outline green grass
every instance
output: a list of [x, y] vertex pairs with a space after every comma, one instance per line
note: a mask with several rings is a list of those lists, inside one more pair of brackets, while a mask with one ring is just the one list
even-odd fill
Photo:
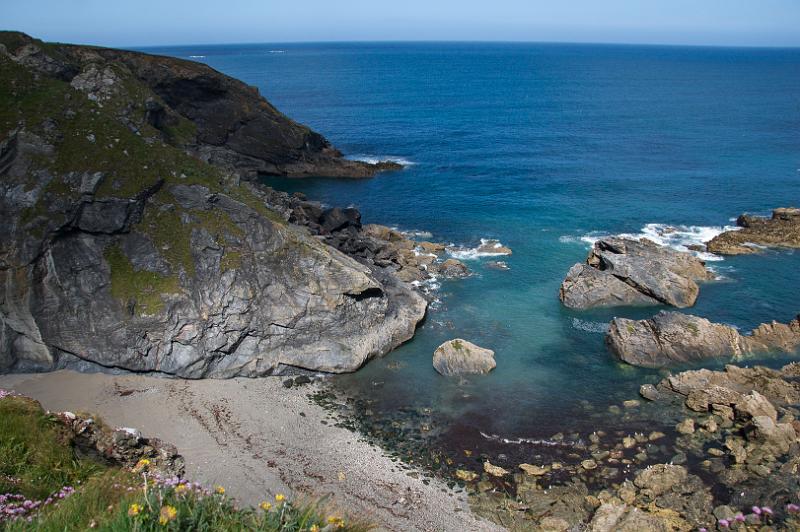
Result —
[[77, 460], [69, 444], [69, 439], [65, 427], [57, 420], [43, 412], [39, 404], [30, 399], [19, 397], [7, 397], [0, 400], [0, 493], [18, 493], [30, 498], [43, 499], [67, 485], [75, 485], [104, 470], [103, 466], [94, 462]]
[[132, 305], [136, 314], [143, 315], [151, 315], [156, 314], [162, 310], [164, 306], [163, 295], [179, 293], [180, 289], [179, 281], [176, 275], [165, 276], [158, 273], [146, 271], [136, 271], [130, 261], [119, 246], [113, 245], [105, 250], [105, 258], [111, 268], [111, 294], [125, 306]]
[[0, 397], [0, 493], [20, 494], [31, 500], [43, 500], [65, 486], [73, 486], [76, 492], [27, 514], [31, 519], [4, 520], [0, 512], [0, 531], [34, 531], [48, 532], [79, 531], [93, 529], [111, 532], [168, 530], [175, 531], [229, 531], [305, 532], [324, 529], [357, 532], [370, 530], [371, 526], [361, 521], [344, 517], [323, 500], [311, 503], [289, 501], [278, 495], [258, 508], [241, 508], [220, 489], [213, 492], [185, 482], [178, 484], [154, 480], [147, 464], [130, 470], [98, 463], [90, 459], [79, 459], [74, 452], [70, 434], [58, 419], [45, 413], [35, 401], [22, 397]]

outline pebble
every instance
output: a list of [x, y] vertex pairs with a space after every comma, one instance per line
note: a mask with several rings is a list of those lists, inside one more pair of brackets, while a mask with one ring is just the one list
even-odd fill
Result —
[[592, 459], [588, 459], [581, 462], [581, 466], [585, 469], [587, 470], [591, 470], [595, 469], [599, 466], [598, 465], [596, 461]]

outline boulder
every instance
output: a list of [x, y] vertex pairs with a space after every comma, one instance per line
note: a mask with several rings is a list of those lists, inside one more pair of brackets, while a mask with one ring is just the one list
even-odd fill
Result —
[[673, 364], [693, 362], [710, 358], [734, 358], [747, 354], [777, 350], [790, 352], [800, 346], [800, 317], [787, 324], [774, 323], [761, 325], [748, 335], [742, 335], [734, 328], [726, 325], [713, 323], [704, 318], [679, 312], [661, 311], [652, 318], [641, 320], [618, 318], [612, 320], [606, 338], [606, 343], [613, 354], [626, 363], [643, 367], [665, 367]]
[[800, 248], [800, 208], [778, 208], [773, 211], [771, 218], [766, 218], [747, 215], [741, 215], [737, 220], [738, 230], [727, 231], [715, 237], [707, 243], [707, 249], [714, 253], [731, 255], [756, 253], [765, 247], [777, 247]]
[[608, 238], [597, 241], [584, 264], [577, 264], [571, 268], [560, 289], [560, 298], [566, 307], [580, 309], [626, 305], [646, 305], [665, 304], [681, 308], [693, 305], [699, 292], [697, 281], [713, 279], [713, 275], [706, 268], [704, 262], [693, 255], [660, 246], [647, 239]]
[[606, 336], [606, 342], [611, 352], [623, 361], [635, 366], [656, 368], [678, 363], [683, 363], [714, 357], [733, 357], [742, 353], [741, 338], [737, 331], [730, 327], [713, 323], [703, 318], [676, 312], [661, 311], [652, 318], [644, 320], [633, 320], [622, 318], [616, 318], [611, 322], [609, 331]]
[[454, 339], [444, 343], [437, 348], [433, 355], [433, 365], [437, 372], [446, 376], [473, 374], [486, 374], [497, 366], [494, 358], [494, 351], [480, 347], [462, 339]]

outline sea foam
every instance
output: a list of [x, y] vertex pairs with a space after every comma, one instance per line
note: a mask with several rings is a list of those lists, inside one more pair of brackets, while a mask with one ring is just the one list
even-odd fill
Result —
[[708, 252], [691, 250], [690, 246], [703, 246], [709, 241], [723, 232], [741, 229], [736, 226], [721, 226], [673, 225], [657, 223], [649, 223], [644, 226], [639, 233], [625, 233], [614, 235], [599, 231], [592, 231], [577, 238], [570, 235], [560, 236], [559, 241], [563, 243], [581, 242], [591, 246], [600, 239], [612, 236], [635, 239], [647, 238], [657, 244], [681, 251], [692, 253], [704, 261], [722, 261], [724, 257]]
[[376, 164], [384, 162], [393, 162], [405, 166], [412, 166], [417, 164], [417, 163], [401, 156], [385, 156], [363, 155], [360, 154], [347, 157], [350, 160], [364, 162], [370, 164]]
[[476, 260], [483, 257], [490, 257], [505, 256], [509, 254], [501, 249], [505, 246], [498, 240], [494, 239], [480, 239], [480, 245], [473, 248], [452, 245], [447, 248], [448, 253], [454, 258], [461, 260]]

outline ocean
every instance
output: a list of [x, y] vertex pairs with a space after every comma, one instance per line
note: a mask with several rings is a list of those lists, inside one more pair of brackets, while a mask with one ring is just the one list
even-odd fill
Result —
[[[284, 113], [321, 133], [351, 158], [395, 159], [408, 164], [405, 170], [364, 180], [308, 179], [265, 179], [274, 188], [302, 192], [327, 204], [360, 208], [364, 221], [424, 233], [425, 239], [453, 244], [475, 275], [464, 280], [439, 280], [429, 315], [413, 340], [354, 374], [333, 378], [335, 385], [367, 403], [369, 418], [379, 425], [410, 412], [434, 412], [427, 437], [446, 448], [525, 454], [552, 440], [553, 433], [592, 431], [625, 399], [637, 399], [639, 384], [659, 381], [664, 372], [637, 369], [616, 362], [604, 347], [603, 334], [612, 316], [644, 318], [659, 308], [571, 311], [559, 305], [558, 286], [571, 266], [584, 260], [595, 237], [614, 234], [645, 235], [678, 249], [710, 239], [744, 212], [767, 215], [773, 207], [800, 206], [800, 49], [769, 49], [550, 44], [435, 43], [336, 44], [272, 44], [149, 48], [144, 51], [198, 60], [254, 86]], [[706, 257], [719, 279], [703, 284], [696, 307], [685, 310], [747, 331], [764, 321], [787, 321], [800, 313], [800, 251], [769, 251], [755, 256]], [[431, 354], [440, 343], [459, 336], [496, 352], [497, 369], [487, 376], [444, 379], [432, 369]], [[473, 249], [489, 237], [513, 248], [506, 270], [491, 269]], [[764, 362], [780, 366], [791, 357], [775, 357]]]

